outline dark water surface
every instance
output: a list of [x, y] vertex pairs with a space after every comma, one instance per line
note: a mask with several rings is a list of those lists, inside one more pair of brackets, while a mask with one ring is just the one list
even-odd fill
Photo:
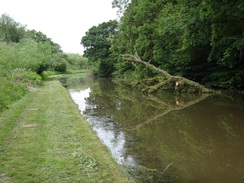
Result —
[[[77, 103], [82, 114], [92, 126], [103, 143], [108, 147], [116, 161], [124, 167], [130, 169], [132, 175], [142, 182], [178, 182], [201, 183], [239, 183], [244, 182], [244, 94], [232, 93], [226, 93], [219, 95], [180, 95], [170, 92], [162, 92], [157, 95], [146, 95], [130, 87], [123, 81], [114, 81], [107, 79], [75, 78], [62, 78], [61, 82], [65, 83], [69, 86], [68, 90], [75, 103]], [[140, 174], [145, 173], [144, 169], [150, 172], [149, 177], [154, 173], [157, 175], [155, 179], [140, 178]]]

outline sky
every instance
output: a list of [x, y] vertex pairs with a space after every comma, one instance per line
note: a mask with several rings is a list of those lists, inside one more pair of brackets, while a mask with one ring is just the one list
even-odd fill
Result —
[[23, 25], [27, 25], [27, 29], [32, 30], [40, 31], [52, 39], [52, 41], [59, 44], [64, 52], [69, 53], [74, 53], [83, 54], [84, 48], [80, 43], [81, 39], [85, 34], [92, 26], [96, 26], [101, 23], [111, 20], [117, 19], [116, 10], [112, 8], [112, 0], [0, 0], [0, 15], [7, 14], [15, 20]]

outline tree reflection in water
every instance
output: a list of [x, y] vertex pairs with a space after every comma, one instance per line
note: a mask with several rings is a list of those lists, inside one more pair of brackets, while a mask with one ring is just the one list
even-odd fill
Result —
[[[81, 109], [83, 114], [91, 124], [102, 141], [107, 145], [118, 162], [125, 165], [130, 168], [131, 172], [140, 181], [149, 180], [152, 174], [146, 174], [147, 170], [158, 176], [150, 182], [157, 181], [162, 182], [168, 180], [179, 182], [243, 182], [244, 178], [244, 145], [243, 138], [244, 130], [243, 126], [244, 112], [244, 99], [243, 95], [234, 93], [228, 93], [225, 95], [178, 95], [168, 92], [162, 92], [155, 95], [150, 95], [144, 94], [132, 88], [124, 82], [120, 81], [112, 81], [108, 79], [98, 79], [94, 81], [79, 80], [81, 86], [75, 88], [69, 89], [71, 96], [78, 95], [72, 99], [80, 105], [76, 99], [80, 99], [78, 93], [90, 87], [89, 96], [85, 96], [85, 108]], [[144, 178], [138, 176], [142, 172], [146, 173]]]

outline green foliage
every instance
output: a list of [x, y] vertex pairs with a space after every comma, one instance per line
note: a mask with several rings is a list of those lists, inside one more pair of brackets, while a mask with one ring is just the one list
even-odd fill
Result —
[[[142, 60], [148, 61], [152, 64], [168, 72], [173, 75], [178, 75], [210, 86], [231, 87], [239, 88], [244, 86], [244, 77], [243, 73], [244, 69], [243, 59], [244, 37], [244, 25], [243, 21], [244, 17], [244, 8], [242, 0], [235, 1], [225, 0], [218, 1], [208, 0], [191, 1], [187, 0], [182, 1], [178, 0], [173, 1], [159, 0], [148, 1], [136, 0], [132, 0], [125, 11], [121, 20], [118, 33], [113, 37], [111, 49], [113, 55], [130, 54], [139, 55]], [[123, 60], [117, 58], [116, 69], [116, 76], [127, 72], [135, 72], [134, 68], [130, 66], [126, 66]], [[120, 4], [124, 1], [114, 1], [114, 6], [120, 8]], [[143, 68], [141, 72], [147, 75]]]
[[91, 61], [96, 61], [99, 59], [106, 58], [108, 57], [110, 53], [109, 49], [111, 45], [110, 41], [109, 40], [110, 36], [111, 36], [116, 33], [117, 27], [117, 21], [115, 20], [110, 20], [109, 22], [105, 22], [96, 26], [94, 26], [87, 31], [85, 36], [83, 38], [82, 36], [81, 44], [85, 47], [84, 56], [88, 58], [90, 62]]
[[99, 76], [104, 77], [108, 77], [112, 76], [112, 72], [114, 72], [114, 66], [110, 49], [111, 47], [111, 40], [113, 36], [117, 33], [117, 27], [118, 22], [115, 20], [110, 20], [109, 22], [105, 22], [96, 26], [92, 26], [94, 27], [90, 28], [84, 37], [82, 37], [81, 44], [85, 47], [84, 56], [88, 58], [88, 61], [93, 62], [94, 62], [98, 65], [98, 69], [96, 73]]
[[54, 54], [50, 62], [49, 68], [51, 68], [49, 69], [55, 71], [60, 72], [65, 72], [67, 69], [67, 62], [64, 57], [63, 55], [58, 54]]
[[99, 62], [98, 69], [98, 76], [103, 77], [111, 77], [113, 72], [114, 72], [114, 67], [113, 60], [107, 59], [107, 60]]
[[4, 109], [8, 108], [8, 105], [24, 96], [28, 91], [28, 90], [32, 90], [34, 89], [41, 84], [42, 80], [42, 77], [34, 72], [29, 71], [31, 70], [23, 69], [19, 68], [12, 71], [7, 74], [5, 74], [5, 76], [0, 74], [1, 78], [0, 79], [0, 111], [4, 110]]
[[61, 46], [56, 43], [55, 43], [49, 38], [44, 34], [41, 32], [40, 31], [38, 32], [34, 30], [28, 30], [26, 33], [26, 37], [34, 39], [35, 41], [39, 43], [39, 42], [44, 43], [49, 43], [52, 47], [52, 52], [55, 53], [62, 53]]
[[78, 54], [74, 54], [68, 53], [69, 54], [65, 54], [65, 58], [67, 61], [67, 69], [70, 70], [76, 70], [87, 69], [88, 65], [88, 59]]
[[25, 69], [15, 69], [14, 72], [13, 70], [9, 76], [12, 82], [14, 83], [18, 83], [24, 85], [26, 88], [31, 87], [35, 87], [41, 84], [42, 78], [42, 77], [34, 72], [29, 71]]
[[3, 14], [0, 18], [0, 41], [13, 42], [18, 42], [24, 37], [25, 33], [25, 27], [23, 26], [19, 23], [15, 21], [9, 16], [7, 14]]
[[50, 70], [59, 71], [65, 72], [67, 67], [67, 63], [63, 55], [59, 45], [55, 43], [43, 33], [34, 30], [30, 30], [26, 31], [24, 27], [20, 24], [15, 22], [12, 18], [6, 15], [2, 15], [0, 19], [0, 52], [1, 56], [0, 61], [0, 69], [3, 70], [10, 71], [16, 68], [23, 68], [30, 69], [35, 72], [39, 74], [46, 70]]
[[0, 84], [0, 111], [6, 109], [8, 105], [12, 102], [17, 100], [21, 98], [29, 90], [31, 90], [41, 84], [42, 77], [40, 75], [45, 71], [66, 72], [68, 65], [72, 70], [81, 69], [82, 64], [86, 62], [82, 60], [77, 56], [68, 56], [62, 53], [59, 45], [55, 43], [42, 32], [38, 32], [34, 30], [28, 30], [26, 31], [24, 26], [19, 23], [15, 22], [12, 18], [7, 15], [2, 15], [0, 18]]
[[117, 13], [119, 16], [122, 16], [125, 11], [127, 8], [130, 2], [130, 0], [113, 0], [112, 4], [113, 8], [118, 8]]
[[17, 100], [21, 98], [27, 91], [25, 87], [19, 84], [14, 83], [9, 80], [6, 78], [0, 78], [0, 112], [9, 107], [7, 106], [12, 103], [12, 102]]
[[0, 59], [0, 68], [4, 68], [6, 70], [11, 70], [15, 68], [23, 68], [30, 69], [35, 72], [39, 74], [45, 70], [49, 69], [53, 70], [62, 71], [66, 71], [66, 63], [61, 57], [63, 56], [59, 53], [53, 53], [53, 49], [52, 45], [47, 42], [37, 42], [34, 40], [30, 38], [24, 38], [18, 43], [10, 43], [12, 44], [2, 43], [0, 45], [0, 53], [2, 56]]

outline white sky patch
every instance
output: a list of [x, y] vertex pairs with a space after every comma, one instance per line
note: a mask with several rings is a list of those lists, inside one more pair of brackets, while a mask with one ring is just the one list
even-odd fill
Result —
[[80, 43], [81, 39], [85, 34], [86, 31], [93, 26], [97, 26], [98, 24], [112, 20], [117, 19], [116, 9], [112, 9], [112, 0], [0, 0], [0, 15], [5, 13], [12, 17], [16, 21], [24, 25], [27, 25], [28, 30], [35, 29], [36, 31], [40, 31], [45, 34], [55, 42], [59, 44], [64, 52], [71, 53], [76, 53], [83, 54], [83, 47]]

